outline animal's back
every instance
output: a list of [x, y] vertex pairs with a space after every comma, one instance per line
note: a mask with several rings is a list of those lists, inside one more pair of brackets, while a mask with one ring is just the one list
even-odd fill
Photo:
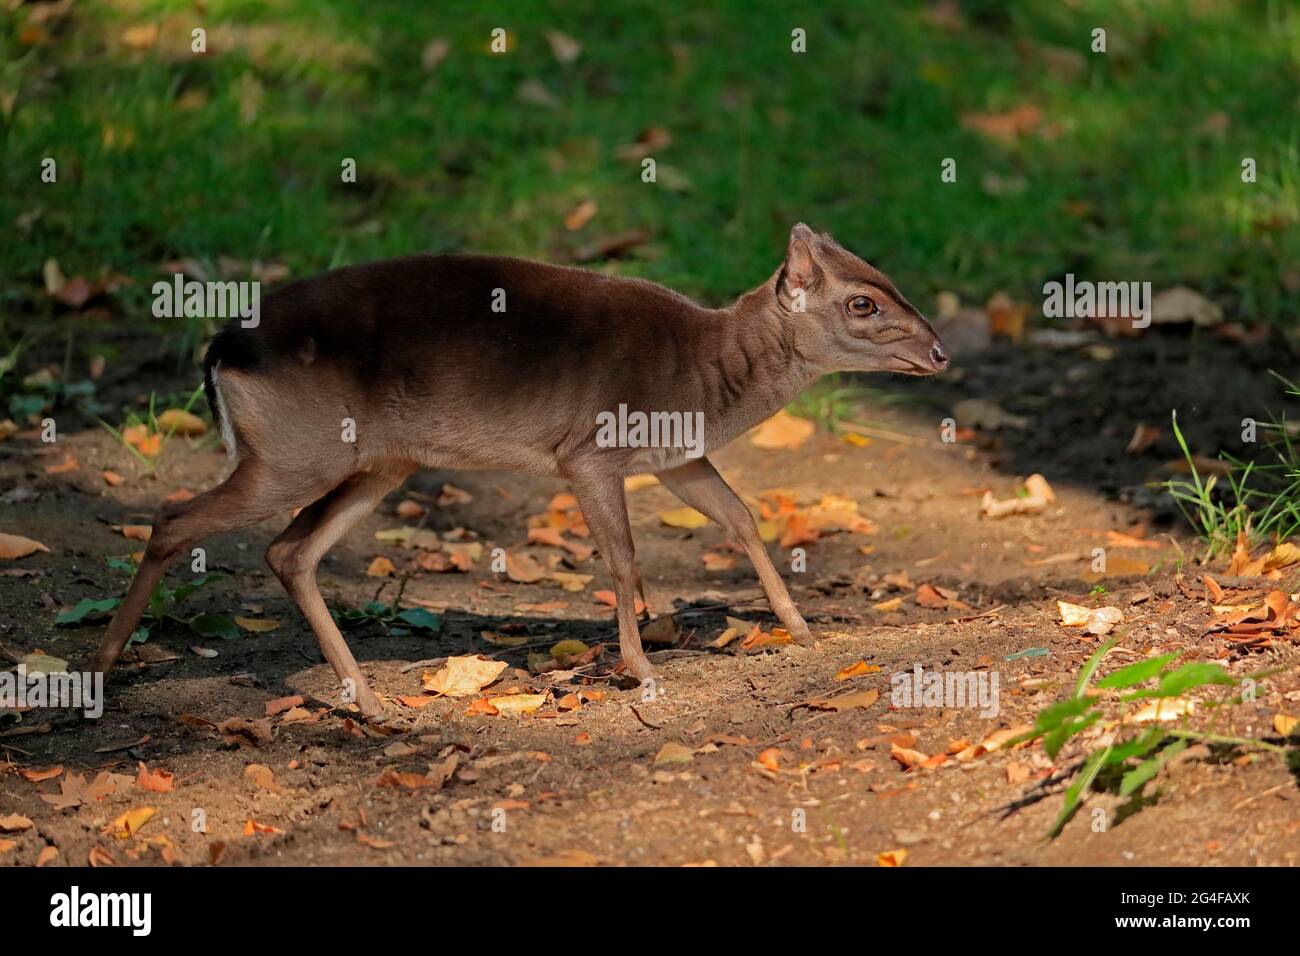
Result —
[[498, 466], [549, 472], [566, 445], [581, 443], [597, 412], [620, 400], [634, 406], [662, 382], [643, 382], [647, 354], [689, 353], [703, 310], [671, 290], [649, 283], [515, 258], [422, 255], [344, 268], [283, 286], [262, 300], [259, 325], [247, 330], [236, 321], [213, 340], [204, 367], [224, 385], [235, 379], [248, 397], [243, 399], [212, 383], [209, 401], [224, 400], [245, 443], [263, 445], [269, 420], [276, 419], [281, 442], [289, 430], [341, 431], [342, 418], [357, 422], [356, 456], [402, 455], [426, 464], [456, 461], [467, 467]]

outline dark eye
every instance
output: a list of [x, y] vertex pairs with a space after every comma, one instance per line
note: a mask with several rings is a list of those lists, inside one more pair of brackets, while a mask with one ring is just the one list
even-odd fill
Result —
[[852, 315], [865, 317], [873, 315], [880, 311], [873, 299], [865, 295], [856, 295], [849, 300], [847, 304], [848, 310]]

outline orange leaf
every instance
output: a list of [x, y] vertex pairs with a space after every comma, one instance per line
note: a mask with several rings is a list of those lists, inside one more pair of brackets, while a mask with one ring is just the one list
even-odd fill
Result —
[[136, 780], [136, 786], [151, 792], [163, 793], [170, 792], [174, 789], [174, 773], [160, 770], [147, 770], [145, 763], [141, 761], [138, 765], [140, 770]]

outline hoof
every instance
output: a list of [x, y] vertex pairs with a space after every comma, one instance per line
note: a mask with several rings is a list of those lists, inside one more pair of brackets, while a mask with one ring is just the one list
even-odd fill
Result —
[[379, 719], [383, 717], [385, 713], [384, 707], [374, 695], [367, 691], [367, 693], [360, 695], [356, 703], [362, 715], [369, 719]]

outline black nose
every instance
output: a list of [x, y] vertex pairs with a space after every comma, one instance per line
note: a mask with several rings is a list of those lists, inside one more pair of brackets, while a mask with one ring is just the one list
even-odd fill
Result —
[[948, 355], [940, 344], [935, 344], [930, 351], [930, 357], [932, 364], [936, 371], [941, 371], [945, 369], [949, 363], [950, 359]]

